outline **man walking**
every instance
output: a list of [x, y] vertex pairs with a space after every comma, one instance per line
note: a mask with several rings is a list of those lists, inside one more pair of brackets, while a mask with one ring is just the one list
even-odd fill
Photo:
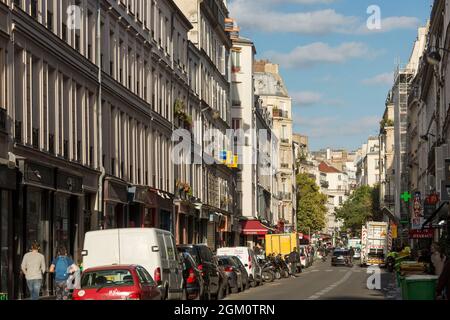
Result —
[[25, 254], [22, 261], [21, 265], [21, 269], [26, 278], [27, 286], [29, 290], [32, 300], [39, 300], [40, 290], [42, 285], [43, 275], [46, 269], [45, 260], [44, 256], [39, 252], [40, 248], [39, 244], [35, 240], [31, 247], [31, 251]]
[[354, 247], [350, 247], [349, 251], [348, 252], [348, 261], [351, 267], [352, 265], [353, 267], [353, 258], [355, 254], [355, 252], [353, 248]]
[[290, 252], [289, 259], [291, 271], [291, 277], [296, 277], [295, 275], [297, 272], [297, 264], [300, 260], [300, 256], [296, 248], [295, 247], [291, 253]]

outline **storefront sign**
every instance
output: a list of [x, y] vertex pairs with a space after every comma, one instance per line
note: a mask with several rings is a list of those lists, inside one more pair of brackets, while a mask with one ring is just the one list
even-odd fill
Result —
[[83, 184], [83, 179], [80, 177], [75, 176], [70, 174], [63, 171], [58, 170], [57, 173], [57, 188], [58, 190], [67, 191], [71, 193], [80, 194], [84, 193], [83, 192], [82, 186]]
[[398, 229], [397, 225], [393, 224], [391, 224], [391, 227], [390, 227], [392, 239], [397, 239], [398, 237]]
[[427, 239], [431, 238], [431, 240], [434, 236], [434, 229], [429, 228], [431, 229], [417, 230], [410, 230], [409, 235], [411, 239]]

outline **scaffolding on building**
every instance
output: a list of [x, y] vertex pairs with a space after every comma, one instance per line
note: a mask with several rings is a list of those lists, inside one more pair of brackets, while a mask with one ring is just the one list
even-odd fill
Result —
[[[412, 85], [416, 72], [416, 67], [410, 64], [403, 66], [398, 63], [394, 76], [393, 99], [395, 111], [395, 179], [396, 185], [395, 214], [402, 221], [410, 221], [410, 203], [401, 200], [401, 194], [404, 192], [409, 192], [409, 181], [408, 140], [407, 136], [408, 132], [408, 101], [412, 89]], [[409, 224], [404, 224], [400, 233], [402, 243], [408, 243], [409, 239]]]

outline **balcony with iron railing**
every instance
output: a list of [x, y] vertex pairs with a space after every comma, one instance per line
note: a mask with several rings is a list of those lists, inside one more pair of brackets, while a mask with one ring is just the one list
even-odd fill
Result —
[[273, 117], [276, 118], [282, 118], [289, 119], [289, 112], [287, 111], [282, 110], [278, 109], [273, 109]]
[[385, 195], [384, 198], [384, 202], [387, 204], [391, 204], [395, 203], [395, 199], [394, 195]]
[[280, 192], [279, 195], [279, 199], [286, 201], [292, 200], [292, 194], [288, 192]]

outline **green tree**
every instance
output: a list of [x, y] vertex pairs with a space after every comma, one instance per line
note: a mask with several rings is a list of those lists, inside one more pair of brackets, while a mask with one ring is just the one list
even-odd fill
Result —
[[353, 192], [353, 193], [341, 207], [335, 210], [335, 214], [336, 218], [344, 222], [344, 229], [350, 229], [354, 232], [357, 232], [365, 222], [372, 220], [379, 217], [378, 194], [378, 187], [373, 188], [368, 186], [361, 186]]
[[327, 209], [326, 207], [327, 197], [321, 193], [319, 188], [313, 179], [307, 174], [302, 173], [297, 176], [297, 213], [298, 231], [304, 233], [321, 231], [326, 226], [326, 215]]

